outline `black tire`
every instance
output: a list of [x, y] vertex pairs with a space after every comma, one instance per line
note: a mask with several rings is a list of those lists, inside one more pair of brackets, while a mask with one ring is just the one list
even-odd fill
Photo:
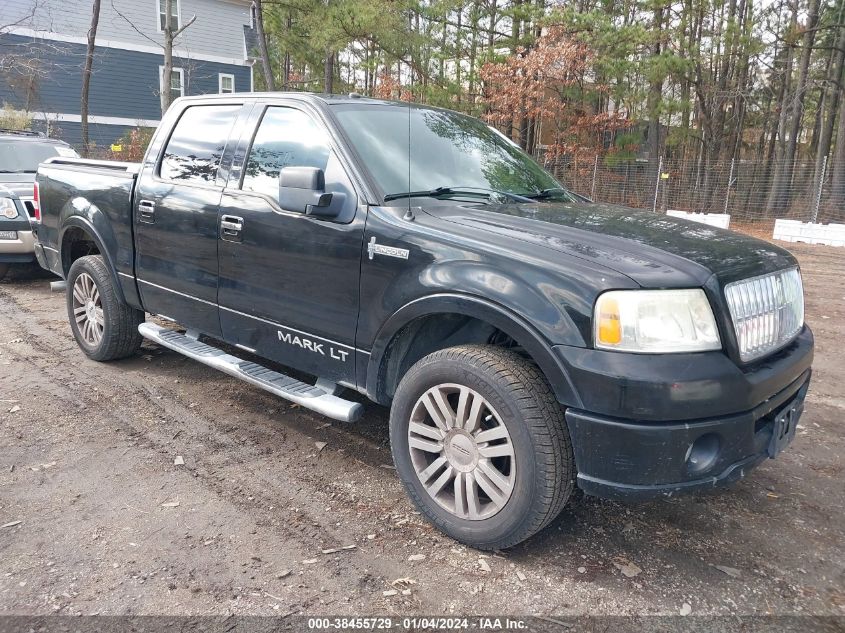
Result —
[[8, 272], [10, 267], [9, 264], [5, 263], [0, 263], [0, 280], [3, 280]]
[[[67, 277], [66, 303], [70, 325], [75, 339], [82, 350], [89, 358], [99, 361], [106, 361], [124, 358], [134, 354], [140, 347], [142, 340], [137, 327], [146, 319], [143, 311], [130, 307], [121, 300], [114, 287], [113, 279], [101, 255], [92, 255], [79, 258], [72, 265]], [[85, 273], [91, 278], [98, 292], [103, 317], [102, 334], [98, 343], [94, 344], [85, 340], [74, 314], [74, 290], [77, 279]]]
[[[413, 365], [398, 385], [392, 405], [390, 420], [391, 448], [396, 469], [411, 499], [423, 515], [439, 529], [456, 540], [479, 549], [502, 549], [516, 545], [542, 529], [560, 513], [573, 491], [576, 473], [570, 438], [566, 427], [563, 410], [537, 366], [514, 352], [487, 345], [466, 345], [434, 352]], [[515, 462], [514, 483], [508, 499], [491, 517], [471, 520], [443, 507], [428, 493], [417, 474], [409, 443], [409, 426], [417, 402], [428, 390], [448, 383], [468, 387], [482, 396], [494, 408], [510, 436]]]

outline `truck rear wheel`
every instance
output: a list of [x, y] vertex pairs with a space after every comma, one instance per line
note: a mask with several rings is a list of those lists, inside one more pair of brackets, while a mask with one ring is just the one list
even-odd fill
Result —
[[141, 345], [142, 339], [137, 327], [145, 320], [144, 312], [130, 307], [121, 300], [115, 290], [112, 279], [101, 255], [92, 255], [77, 259], [72, 265], [68, 274], [66, 295], [69, 320], [74, 337], [85, 354], [94, 360], [105, 361], [123, 358], [134, 354]]
[[502, 549], [518, 544], [549, 524], [561, 511], [574, 488], [575, 470], [571, 444], [562, 409], [537, 366], [512, 351], [490, 346], [469, 345], [440, 350], [423, 358], [407, 372], [396, 391], [391, 410], [390, 427], [391, 446], [396, 469], [412, 501], [435, 526], [453, 538], [479, 549]]

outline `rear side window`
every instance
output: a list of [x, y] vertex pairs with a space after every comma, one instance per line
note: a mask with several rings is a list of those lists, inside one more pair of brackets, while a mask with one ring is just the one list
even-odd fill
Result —
[[326, 169], [331, 150], [327, 133], [307, 115], [299, 110], [285, 107], [268, 107], [258, 128], [245, 165], [242, 189], [267, 195], [274, 199], [278, 199], [279, 174], [282, 168], [290, 166], [302, 166]]
[[214, 184], [219, 166], [227, 140], [240, 108], [237, 104], [228, 106], [193, 106], [186, 109], [181, 116], [166, 146], [160, 169], [160, 176], [165, 179], [196, 184]]

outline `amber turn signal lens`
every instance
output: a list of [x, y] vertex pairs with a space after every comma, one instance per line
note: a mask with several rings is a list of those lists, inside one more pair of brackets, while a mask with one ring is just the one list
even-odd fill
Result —
[[618, 302], [613, 298], [607, 297], [601, 300], [598, 311], [599, 321], [598, 334], [599, 342], [608, 345], [616, 345], [620, 343], [622, 339], [622, 333]]

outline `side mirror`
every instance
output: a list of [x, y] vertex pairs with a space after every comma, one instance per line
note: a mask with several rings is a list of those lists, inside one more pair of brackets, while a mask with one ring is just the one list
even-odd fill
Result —
[[315, 167], [285, 167], [280, 171], [279, 182], [279, 204], [283, 209], [325, 218], [333, 218], [338, 216], [343, 207], [346, 196], [342, 193], [325, 193], [325, 180], [323, 170]]

